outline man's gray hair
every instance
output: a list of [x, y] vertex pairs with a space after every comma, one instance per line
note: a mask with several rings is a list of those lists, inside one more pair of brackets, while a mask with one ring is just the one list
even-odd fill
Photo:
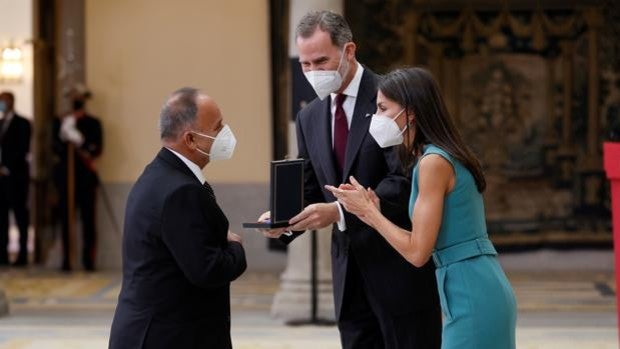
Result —
[[162, 140], [176, 140], [179, 134], [194, 124], [197, 118], [197, 105], [196, 100], [199, 93], [199, 89], [188, 87], [184, 87], [173, 92], [161, 108], [159, 125], [160, 131], [160, 136]]
[[333, 44], [340, 48], [341, 48], [347, 43], [352, 41], [353, 37], [351, 30], [345, 19], [342, 16], [331, 11], [324, 10], [322, 11], [312, 11], [306, 14], [299, 22], [296, 28], [295, 37], [308, 38], [319, 28], [324, 31], [329, 33]]

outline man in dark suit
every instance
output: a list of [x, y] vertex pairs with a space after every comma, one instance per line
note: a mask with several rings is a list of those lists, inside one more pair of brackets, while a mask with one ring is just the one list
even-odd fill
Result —
[[[336, 315], [343, 348], [440, 348], [441, 317], [432, 261], [418, 270], [395, 252], [381, 236], [354, 216], [342, 210], [334, 197], [323, 186], [343, 184], [349, 176], [353, 176], [365, 186], [373, 188], [379, 197], [382, 212], [394, 222], [407, 229], [411, 223], [407, 210], [411, 183], [403, 172], [397, 153], [394, 148], [382, 149], [368, 133], [372, 113], [376, 110], [377, 76], [357, 62], [355, 56], [356, 47], [347, 23], [341, 16], [328, 11], [307, 13], [297, 25], [296, 40], [301, 67], [318, 96], [297, 115], [297, 134], [299, 157], [305, 159], [305, 192], [306, 208], [290, 221], [292, 231], [315, 229], [334, 224], [332, 239], [332, 267]], [[266, 232], [266, 236], [289, 242], [301, 233], [295, 233], [290, 237], [282, 235], [283, 229]]]
[[17, 258], [13, 265], [24, 266], [28, 264], [28, 253], [27, 249], [29, 218], [28, 202], [29, 182], [30, 178], [28, 156], [30, 150], [31, 134], [31, 126], [28, 120], [14, 112], [14, 95], [9, 92], [1, 92], [0, 97], [0, 147], [0, 265], [8, 265], [8, 254], [7, 250], [9, 226], [9, 210], [13, 211], [19, 232], [19, 250]]
[[59, 196], [59, 202], [62, 230], [63, 254], [62, 270], [69, 271], [73, 268], [70, 258], [69, 224], [75, 224], [69, 221], [68, 202], [68, 153], [70, 143], [73, 149], [74, 177], [73, 175], [75, 205], [74, 209], [80, 209], [82, 228], [82, 265], [86, 271], [95, 271], [97, 233], [96, 232], [96, 212], [97, 190], [99, 183], [99, 179], [95, 165], [95, 160], [101, 155], [103, 147], [103, 133], [101, 123], [96, 117], [86, 112], [85, 104], [90, 95], [86, 89], [77, 89], [71, 94], [73, 111], [64, 117], [54, 121], [53, 128], [54, 143], [53, 148], [58, 160], [54, 170], [54, 178]]
[[231, 348], [230, 329], [230, 283], [242, 274], [246, 267], [245, 253], [239, 236], [230, 232], [228, 220], [218, 205], [214, 194], [201, 171], [210, 161], [231, 158], [236, 142], [233, 133], [223, 121], [220, 111], [213, 99], [190, 88], [183, 88], [173, 93], [161, 109], [160, 126], [163, 147], [153, 161], [146, 167], [129, 194], [126, 210], [123, 243], [123, 276], [122, 287], [112, 326], [109, 347], [113, 349], [154, 348]]

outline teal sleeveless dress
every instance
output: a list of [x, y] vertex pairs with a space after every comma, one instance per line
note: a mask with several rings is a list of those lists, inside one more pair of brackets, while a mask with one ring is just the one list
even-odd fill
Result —
[[[475, 181], [469, 170], [445, 151], [433, 145], [426, 145], [422, 157], [432, 154], [438, 154], [444, 158], [452, 165], [456, 176], [455, 187], [445, 198], [442, 222], [433, 254], [433, 259], [436, 266], [436, 276], [443, 315], [442, 349], [515, 349], [516, 302], [512, 288], [496, 258], [497, 253], [487, 235], [483, 199], [476, 186]], [[418, 164], [413, 168], [413, 178], [409, 209], [411, 215], [419, 192], [418, 183]]]

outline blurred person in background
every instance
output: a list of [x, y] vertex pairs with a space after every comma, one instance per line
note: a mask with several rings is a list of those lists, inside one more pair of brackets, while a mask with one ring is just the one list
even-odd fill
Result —
[[0, 93], [0, 265], [5, 265], [9, 263], [7, 246], [9, 234], [9, 210], [12, 210], [19, 233], [19, 251], [13, 266], [26, 266], [28, 262], [28, 252], [27, 248], [29, 219], [28, 196], [30, 175], [28, 157], [30, 151], [31, 133], [31, 122], [14, 111], [15, 97], [11, 92], [4, 91]]
[[96, 211], [97, 189], [99, 185], [99, 179], [95, 164], [95, 160], [102, 154], [103, 144], [103, 132], [101, 123], [97, 117], [89, 114], [86, 110], [86, 103], [92, 94], [83, 85], [77, 84], [70, 93], [72, 111], [61, 119], [56, 119], [53, 124], [54, 152], [58, 158], [54, 171], [54, 179], [58, 193], [62, 228], [62, 236], [63, 256], [61, 270], [70, 271], [74, 267], [71, 263], [69, 249], [71, 245], [69, 233], [69, 224], [75, 224], [75, 222], [69, 222], [68, 192], [69, 188], [68, 151], [72, 149], [74, 169], [73, 168], [74, 210], [79, 209], [81, 215], [82, 237], [82, 266], [87, 271], [95, 271], [97, 233], [96, 232]]

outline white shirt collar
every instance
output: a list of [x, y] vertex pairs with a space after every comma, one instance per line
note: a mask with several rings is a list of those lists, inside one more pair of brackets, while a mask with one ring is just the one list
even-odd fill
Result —
[[179, 153], [170, 148], [165, 147], [169, 150], [185, 163], [187, 166], [192, 172], [194, 174], [201, 184], [204, 184], [206, 180], [203, 173], [199, 166]]
[[[347, 96], [356, 98], [359, 90], [364, 69], [362, 65], [358, 62], [356, 62], [357, 67], [356, 72], [353, 78], [345, 89], [342, 93]], [[337, 93], [331, 93], [332, 100], [335, 100]]]

